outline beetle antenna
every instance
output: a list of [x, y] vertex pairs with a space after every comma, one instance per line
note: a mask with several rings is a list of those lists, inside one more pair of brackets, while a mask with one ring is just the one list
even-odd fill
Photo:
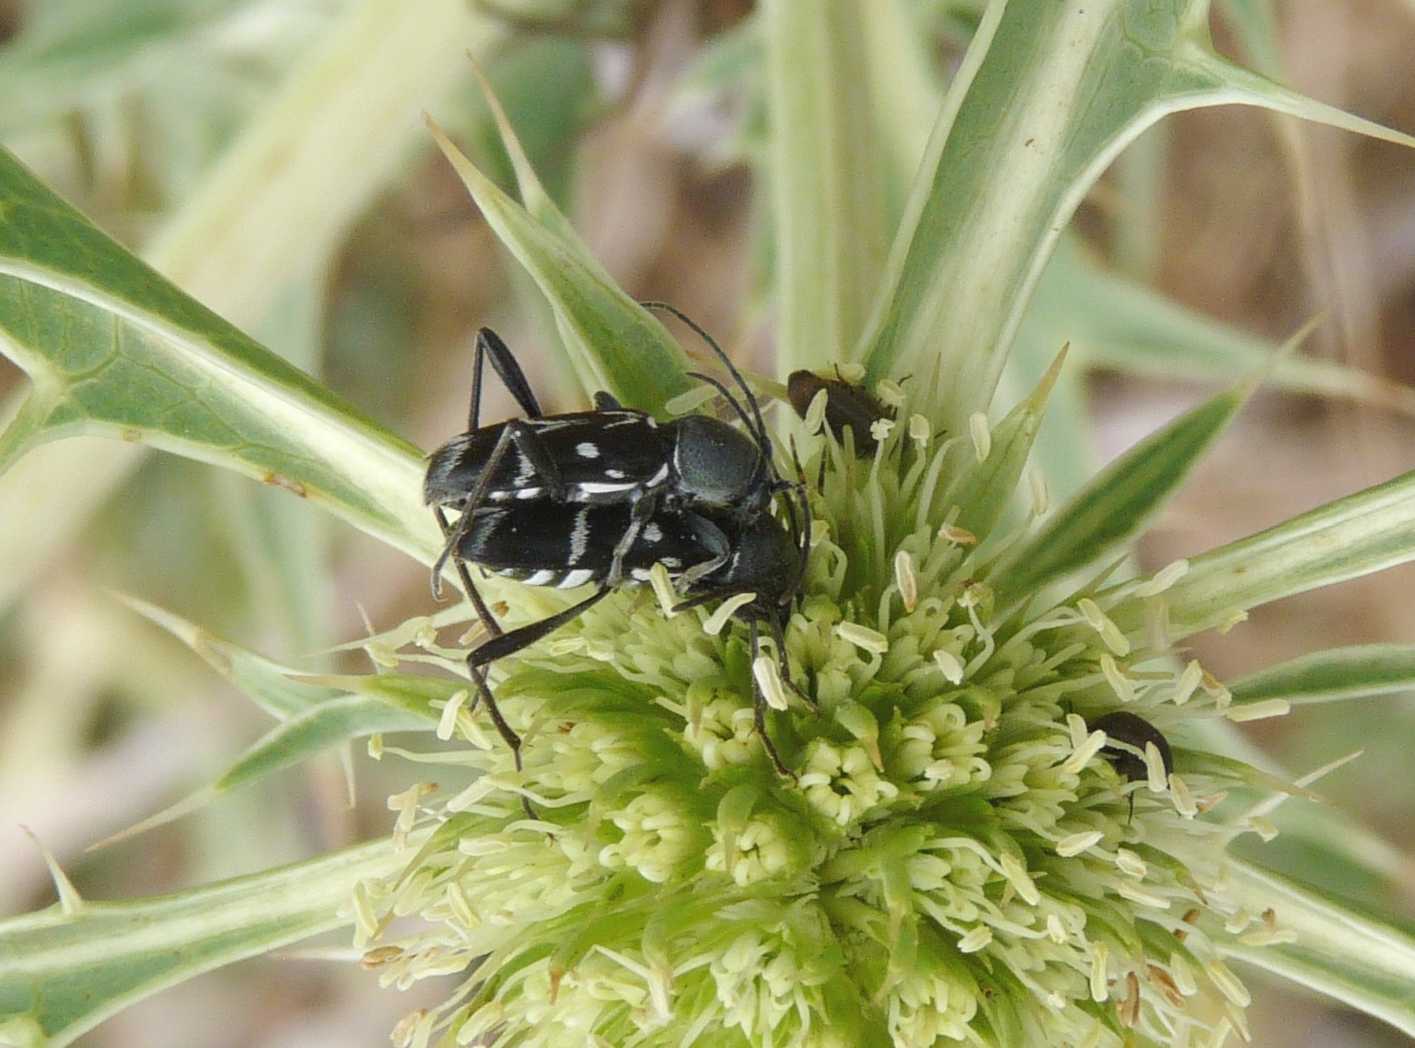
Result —
[[748, 428], [754, 430], [765, 456], [769, 453], [770, 444], [762, 413], [758, 401], [740, 371], [713, 337], [695, 321], [673, 305], [659, 301], [644, 301], [639, 304], [646, 309], [663, 311], [671, 314], [695, 332], [716, 354], [742, 390], [755, 420], [755, 427], [748, 420]]

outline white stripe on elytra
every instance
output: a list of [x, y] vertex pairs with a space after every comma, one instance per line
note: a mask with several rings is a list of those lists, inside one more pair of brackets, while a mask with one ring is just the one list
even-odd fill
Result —
[[585, 553], [589, 536], [588, 517], [589, 508], [585, 507], [578, 511], [575, 518], [571, 536], [571, 545], [569, 562], [572, 566], [578, 563]]

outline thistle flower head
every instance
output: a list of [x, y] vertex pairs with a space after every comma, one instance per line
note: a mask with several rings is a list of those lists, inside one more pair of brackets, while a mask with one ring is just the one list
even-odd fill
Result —
[[[390, 984], [455, 971], [467, 978], [442, 1007], [410, 1017], [394, 1038], [403, 1044], [600, 1045], [1092, 1045], [1214, 1043], [1243, 1026], [1247, 992], [1221, 959], [1218, 940], [1259, 920], [1228, 901], [1219, 855], [1233, 830], [1200, 817], [1226, 786], [1223, 767], [1168, 750], [1188, 720], [1223, 715], [1228, 693], [1195, 662], [1175, 659], [1163, 635], [1163, 591], [1185, 571], [1182, 564], [1118, 585], [1105, 572], [1075, 591], [1010, 593], [998, 573], [1032, 521], [1001, 524], [997, 490], [999, 450], [984, 422], [960, 440], [907, 421], [880, 432], [873, 456], [860, 458], [822, 432], [805, 434], [816, 522], [804, 594], [785, 631], [792, 682], [817, 708], [781, 688], [788, 709], [768, 712], [767, 728], [797, 779], [782, 779], [767, 761], [753, 722], [754, 673], [775, 672], [775, 658], [752, 663], [744, 630], [710, 621], [711, 608], [669, 615], [648, 588], [616, 593], [539, 645], [495, 666], [498, 705], [524, 740], [524, 769], [465, 705], [444, 718], [457, 745], [434, 758], [478, 773], [464, 790], [400, 794], [400, 828], [430, 830], [397, 880], [367, 886], [360, 942]], [[1158, 735], [1113, 730], [1092, 726], [1122, 710]], [[394, 915], [424, 919], [407, 939], [388, 931]], [[1121, 605], [1148, 609], [1128, 631], [1111, 614]]]

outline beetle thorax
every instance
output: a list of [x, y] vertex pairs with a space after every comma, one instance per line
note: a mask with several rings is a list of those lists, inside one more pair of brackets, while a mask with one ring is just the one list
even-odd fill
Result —
[[686, 503], [749, 512], [759, 510], [766, 500], [765, 465], [761, 451], [752, 439], [727, 423], [707, 416], [690, 415], [673, 424], [673, 454], [680, 495]]
[[737, 534], [732, 555], [726, 564], [706, 580], [713, 586], [726, 587], [740, 586], [757, 594], [756, 604], [766, 607], [785, 604], [797, 590], [799, 569], [799, 551], [788, 531], [781, 522], [768, 513], [761, 513]]

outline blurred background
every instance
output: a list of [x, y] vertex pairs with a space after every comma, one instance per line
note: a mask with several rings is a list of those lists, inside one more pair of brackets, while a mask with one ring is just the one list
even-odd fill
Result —
[[[338, 0], [0, 0], [0, 142], [111, 233], [197, 296], [393, 429], [429, 449], [464, 428], [472, 334], [490, 324], [515, 348], [550, 411], [580, 401], [542, 303], [494, 238], [422, 128], [419, 112], [429, 110], [488, 172], [509, 175], [458, 45], [436, 64], [419, 53], [385, 56], [389, 67], [330, 73], [326, 49], [380, 4]], [[334, 758], [268, 779], [184, 820], [93, 854], [84, 849], [208, 781], [267, 726], [262, 716], [180, 644], [114, 600], [112, 590], [134, 594], [270, 657], [313, 667], [330, 664], [320, 650], [430, 610], [426, 569], [277, 492], [171, 456], [72, 440], [40, 450], [0, 492], [0, 913], [28, 912], [53, 899], [41, 859], [18, 828], [29, 826], [93, 899], [152, 894], [295, 860], [389, 831], [386, 795], [407, 785], [406, 767], [356, 758], [358, 804], [347, 806], [343, 772]], [[1053, 497], [1325, 312], [1286, 386], [1258, 396], [1144, 543], [1141, 557], [1153, 569], [1415, 467], [1415, 156], [1397, 147], [1232, 108], [1175, 116], [1128, 150], [1079, 211], [1023, 337], [1050, 354], [1071, 338], [1081, 358], [1064, 383], [1046, 444]], [[472, 4], [473, 42], [544, 183], [630, 294], [674, 302], [757, 368], [770, 369], [772, 276], [761, 181], [765, 115], [751, 0], [504, 0]], [[104, 1024], [81, 1043], [106, 1047], [384, 1045], [393, 1022], [439, 990], [383, 991], [358, 967], [289, 956], [246, 962], [165, 993]], [[1320, 100], [1409, 133], [1415, 126], [1415, 1], [1291, 2], [1215, 4], [1218, 48]], [[1322, 783], [1323, 794], [1408, 854], [1415, 846], [1409, 757], [1415, 713], [1409, 702], [1318, 707], [1249, 727], [1254, 742], [1299, 773], [1361, 747], [1366, 755]], [[1193, 642], [1204, 664], [1227, 679], [1322, 646], [1415, 640], [1414, 571], [1406, 567], [1260, 609], [1230, 633]], [[1399, 1033], [1254, 978], [1253, 1026], [1270, 1046], [1398, 1045]], [[286, 172], [241, 167], [285, 133], [303, 141], [330, 128], [325, 89], [364, 91], [372, 79], [392, 102], [348, 143], [331, 138]], [[906, 0], [939, 91], [960, 58], [981, 3]], [[1280, 838], [1264, 852], [1346, 898], [1415, 916], [1412, 893], [1306, 857], [1300, 841]], [[24, 377], [0, 357], [0, 395], [12, 399]], [[484, 416], [504, 418], [511, 406], [496, 388]], [[1021, 359], [1009, 399], [1035, 364]]]

